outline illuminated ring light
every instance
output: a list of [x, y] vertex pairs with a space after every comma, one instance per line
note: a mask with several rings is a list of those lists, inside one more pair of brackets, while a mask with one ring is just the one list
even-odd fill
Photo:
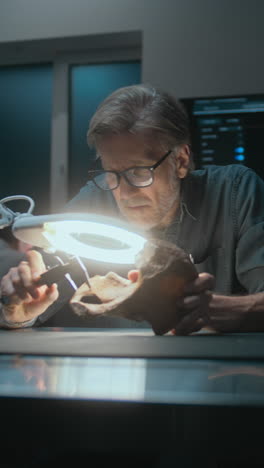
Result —
[[[131, 265], [135, 263], [135, 257], [144, 247], [146, 240], [143, 236], [135, 232], [130, 231], [128, 226], [117, 220], [109, 217], [94, 215], [68, 213], [64, 214], [41, 216], [22, 216], [15, 221], [13, 228], [14, 235], [23, 241], [50, 251], [63, 251], [71, 255], [89, 259], [99, 262], [117, 264], [124, 264]], [[86, 238], [86, 242], [83, 241], [82, 238]]]

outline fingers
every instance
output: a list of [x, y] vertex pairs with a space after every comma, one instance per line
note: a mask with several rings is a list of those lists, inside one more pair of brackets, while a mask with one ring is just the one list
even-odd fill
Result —
[[172, 331], [173, 334], [180, 335], [187, 335], [198, 331], [209, 323], [209, 307], [212, 297], [212, 293], [210, 290], [214, 285], [214, 277], [207, 273], [201, 273], [198, 277], [185, 288], [185, 296], [181, 297], [176, 303], [177, 317], [175, 327]]
[[190, 296], [185, 296], [181, 298], [177, 301], [176, 306], [180, 309], [187, 311], [203, 306], [207, 305], [209, 301], [210, 301], [212, 296], [212, 292], [207, 290], [206, 291], [200, 294], [198, 294]]
[[18, 267], [16, 271], [15, 270], [11, 276], [16, 292], [21, 299], [26, 299], [28, 293], [33, 297], [31, 298], [38, 299], [38, 292], [34, 284], [34, 280], [32, 272], [29, 263], [25, 262], [21, 262]]
[[208, 273], [200, 273], [196, 279], [190, 283], [185, 286], [185, 294], [198, 294], [206, 290], [210, 290], [214, 288], [214, 282], [215, 284], [214, 276]]
[[31, 271], [32, 277], [34, 280], [38, 279], [40, 275], [46, 271], [46, 267], [41, 254], [34, 250], [32, 250], [27, 252], [28, 263]]
[[20, 283], [20, 276], [17, 268], [12, 268], [7, 275], [2, 278], [1, 285], [1, 295], [8, 299], [7, 304], [13, 304], [15, 305], [20, 303], [27, 298], [27, 291], [23, 289], [22, 285]]
[[9, 271], [2, 279], [1, 284], [1, 295], [10, 297], [10, 303], [17, 304], [23, 301], [29, 301], [30, 298], [36, 300], [38, 300], [41, 289], [36, 286], [35, 281], [46, 268], [40, 253], [35, 251], [31, 251], [27, 253], [28, 262], [24, 261], [20, 262], [19, 266], [11, 269]]
[[196, 332], [207, 325], [209, 321], [208, 316], [208, 306], [210, 301], [211, 295], [210, 294], [206, 295], [189, 297], [184, 298], [185, 305], [181, 309], [177, 311], [178, 319], [173, 333], [177, 335], [186, 335], [191, 333]]
[[7, 274], [2, 279], [0, 287], [0, 294], [3, 300], [3, 304], [4, 319], [9, 322], [17, 322], [21, 323], [32, 319], [43, 313], [58, 297], [58, 292], [57, 285], [54, 284], [49, 287], [45, 285], [37, 286], [36, 281], [46, 270], [44, 262], [40, 253], [33, 250], [27, 252], [27, 257], [28, 261], [23, 261], [15, 268], [11, 268]]
[[201, 311], [200, 313], [206, 317], [208, 316], [207, 311], [208, 313], [208, 306], [212, 298], [212, 292], [207, 290], [203, 292], [202, 293], [190, 296], [186, 296], [179, 298], [176, 302], [176, 307], [178, 314], [178, 316], [180, 319], [187, 314], [196, 309]]
[[44, 286], [45, 290], [40, 295], [38, 300], [36, 301], [32, 300], [27, 304], [26, 309], [27, 307], [27, 312], [30, 316], [34, 316], [39, 315], [45, 311], [55, 300], [57, 300], [59, 293], [58, 294], [58, 289], [56, 284], [53, 284], [49, 287]]
[[54, 284], [49, 288], [45, 286], [45, 290], [40, 296], [38, 300], [32, 300], [32, 298], [29, 294], [27, 299], [22, 302], [20, 298], [15, 304], [15, 296], [12, 297], [12, 301], [10, 305], [5, 305], [2, 309], [4, 313], [4, 319], [10, 323], [15, 322], [23, 322], [31, 320], [42, 314], [58, 297], [59, 293], [58, 292], [57, 285]]
[[188, 315], [182, 318], [182, 320], [176, 325], [178, 326], [171, 331], [175, 335], [188, 335], [192, 333], [200, 331], [203, 327], [205, 327], [207, 322], [206, 319], [201, 317], [200, 314], [200, 310], [195, 310]]

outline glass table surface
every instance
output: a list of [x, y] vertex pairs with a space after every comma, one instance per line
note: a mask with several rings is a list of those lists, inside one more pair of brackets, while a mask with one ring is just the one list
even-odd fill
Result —
[[[48, 354], [42, 353], [18, 352], [19, 348], [0, 350], [0, 397], [52, 398], [118, 401], [188, 405], [201, 405], [264, 406], [264, 361], [261, 356], [239, 359], [237, 355], [227, 357], [224, 353], [215, 356], [205, 351], [199, 355], [187, 355], [179, 352], [174, 355], [163, 353], [159, 341], [146, 341], [162, 351], [159, 358], [158, 353], [144, 352], [129, 356], [123, 355], [125, 341], [118, 341], [118, 337], [124, 335], [124, 331], [115, 332], [88, 331], [86, 340], [94, 339], [96, 343], [107, 343], [106, 337], [111, 337], [119, 351], [119, 355], [83, 355], [56, 355], [55, 351]], [[6, 338], [11, 345], [21, 334], [7, 332], [7, 334], [0, 333], [0, 341]], [[24, 333], [23, 338], [52, 336], [53, 340], [57, 335], [43, 332]], [[182, 343], [181, 348], [189, 348], [194, 341], [186, 338], [176, 343]], [[149, 337], [150, 332], [134, 332], [137, 337], [141, 335]], [[164, 337], [162, 341], [166, 350], [167, 343], [174, 343]], [[135, 348], [141, 340], [133, 342], [133, 331], [129, 331]], [[80, 334], [80, 339], [86, 336], [84, 330]], [[171, 338], [177, 341], [177, 336]]]

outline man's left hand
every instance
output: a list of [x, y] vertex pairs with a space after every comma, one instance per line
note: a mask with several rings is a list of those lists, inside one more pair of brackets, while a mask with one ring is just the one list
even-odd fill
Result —
[[185, 287], [184, 295], [176, 301], [176, 322], [175, 327], [171, 331], [172, 334], [179, 335], [188, 335], [198, 331], [205, 327], [209, 322], [209, 305], [212, 298], [212, 293], [211, 291], [214, 285], [214, 277], [208, 273], [200, 273], [197, 278]]

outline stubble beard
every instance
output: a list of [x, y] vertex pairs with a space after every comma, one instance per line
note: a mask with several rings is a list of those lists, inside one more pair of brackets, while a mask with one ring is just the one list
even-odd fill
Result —
[[[169, 183], [167, 192], [160, 194], [159, 200], [157, 205], [153, 207], [149, 205], [141, 209], [142, 211], [135, 213], [131, 212], [128, 207], [130, 203], [120, 203], [119, 206], [120, 211], [125, 218], [134, 226], [142, 230], [147, 231], [156, 227], [164, 227], [170, 224], [174, 217], [178, 207], [180, 198], [180, 179], [173, 174]], [[133, 199], [134, 206], [144, 204], [144, 198]]]

